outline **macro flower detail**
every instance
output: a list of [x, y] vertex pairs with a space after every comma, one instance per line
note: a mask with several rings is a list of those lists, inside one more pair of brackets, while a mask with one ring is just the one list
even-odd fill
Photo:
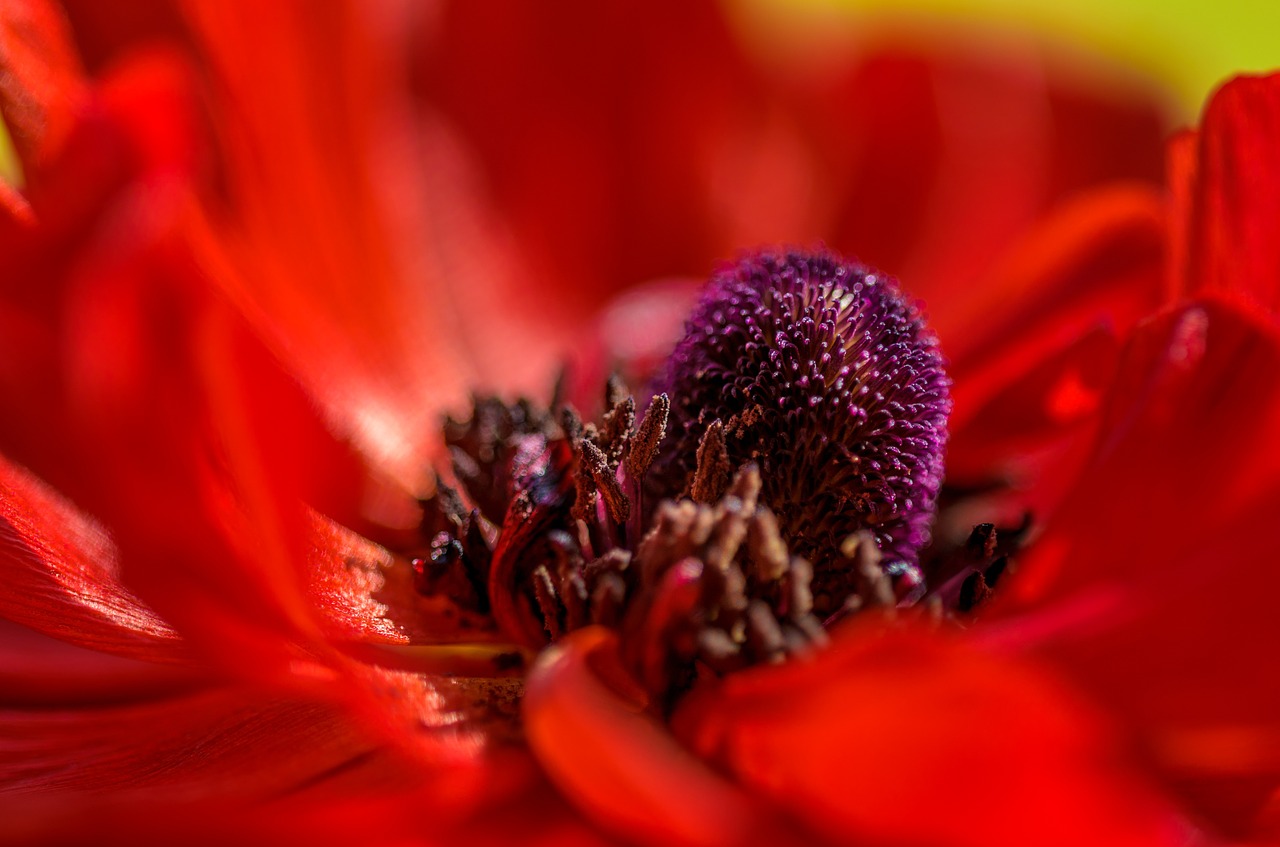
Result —
[[853, 589], [849, 573], [840, 565], [839, 546], [860, 529], [872, 531], [889, 568], [909, 590], [921, 586], [916, 557], [929, 539], [936, 498], [942, 481], [950, 384], [934, 337], [891, 279], [828, 252], [788, 252], [754, 254], [721, 269], [711, 280], [658, 382], [672, 398], [672, 423], [656, 476], [672, 488], [693, 477], [700, 444], [719, 426], [724, 432], [714, 436], [733, 468], [752, 460], [761, 466], [763, 500], [778, 514], [781, 530], [793, 550], [813, 562], [819, 609], [830, 614]]
[[[1280, 337], [1275, 320], [1278, 78], [1237, 78], [1214, 96], [1198, 129], [1167, 140], [1174, 116], [1155, 86], [1010, 39], [1011, 51], [949, 34], [918, 41], [852, 30], [817, 42], [737, 19], [736, 3], [507, 0], [504, 4], [312, 2], [16, 0], [0, 4], [0, 111], [16, 157], [0, 183], [0, 554], [0, 844], [447, 844], [948, 847], [1267, 844], [1280, 840], [1280, 692], [1266, 671], [1280, 646], [1272, 520], [1280, 504]], [[737, 252], [755, 244], [820, 244], [828, 249]], [[535, 392], [560, 361], [568, 365], [550, 397]]]
[[426, 595], [447, 597], [530, 650], [590, 624], [616, 628], [636, 676], [653, 695], [670, 696], [689, 687], [698, 671], [724, 673], [760, 662], [773, 662], [827, 640], [822, 622], [858, 608], [895, 605], [895, 586], [915, 599], [926, 589], [914, 559], [928, 537], [941, 476], [949, 387], [935, 340], [892, 283], [829, 252], [761, 251], [722, 268], [709, 281], [638, 422], [635, 398], [615, 375], [606, 385], [603, 416], [587, 423], [556, 393], [547, 409], [524, 398], [510, 405], [490, 396], [475, 399], [471, 418], [444, 425], [457, 492], [444, 482], [425, 505], [422, 536], [431, 551], [414, 559], [417, 586]]

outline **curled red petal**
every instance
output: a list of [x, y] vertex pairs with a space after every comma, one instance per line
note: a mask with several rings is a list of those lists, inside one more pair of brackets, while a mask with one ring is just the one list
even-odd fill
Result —
[[581, 812], [608, 830], [638, 842], [686, 845], [726, 845], [743, 843], [750, 835], [764, 837], [768, 824], [745, 795], [679, 746], [662, 724], [645, 712], [643, 703], [632, 702], [616, 694], [600, 675], [625, 674], [617, 660], [617, 635], [598, 627], [576, 631], [544, 652], [528, 678], [524, 704], [525, 726], [531, 748], [552, 780]]
[[1274, 435], [1280, 428], [1280, 339], [1266, 323], [1223, 304], [1207, 302], [1180, 309], [1143, 324], [1131, 343], [1107, 401], [1095, 455], [1026, 558], [1010, 589], [1016, 601], [1005, 613], [1027, 612], [986, 629], [986, 638], [1050, 657], [1130, 725], [1156, 762], [1222, 825], [1238, 829], [1280, 776], [1280, 690], [1260, 671], [1280, 649], [1280, 624], [1272, 601], [1280, 587], [1267, 532], [1280, 503], [1280, 454]]
[[30, 473], [0, 457], [0, 570], [5, 589], [0, 595], [0, 616], [78, 645], [118, 655], [161, 661], [178, 661], [186, 654], [177, 633], [125, 587], [120, 577], [117, 551], [102, 526], [82, 513]]
[[833, 633], [833, 643], [810, 660], [748, 670], [689, 698], [676, 716], [676, 731], [693, 749], [780, 808], [835, 843], [970, 845], [1182, 844], [1175, 820], [1126, 766], [1123, 755], [1096, 712], [1053, 676], [1033, 666], [987, 655], [954, 639], [906, 631], [879, 633], [855, 625]]
[[[1239, 77], [1225, 84], [1210, 100], [1203, 117], [1193, 179], [1196, 186], [1188, 204], [1179, 185], [1175, 184], [1175, 198], [1185, 198], [1174, 210], [1190, 219], [1182, 226], [1190, 242], [1180, 272], [1186, 291], [1223, 293], [1263, 307], [1274, 313], [1280, 308], [1280, 245], [1275, 236], [1276, 223], [1280, 218], [1280, 167], [1276, 167], [1274, 152], [1280, 144], [1280, 73], [1262, 77]], [[1178, 173], [1188, 169], [1178, 160], [1186, 154], [1175, 146], [1173, 165]]]

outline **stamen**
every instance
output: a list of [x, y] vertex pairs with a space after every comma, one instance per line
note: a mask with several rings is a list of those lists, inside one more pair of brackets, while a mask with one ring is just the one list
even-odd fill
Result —
[[609, 459], [596, 445], [589, 440], [584, 439], [579, 444], [585, 468], [590, 475], [598, 492], [603, 497], [611, 519], [618, 524], [625, 523], [630, 512], [630, 501], [622, 491], [616, 477], [615, 469], [610, 466]]
[[[562, 378], [549, 408], [523, 399], [509, 405], [491, 397], [476, 397], [471, 419], [444, 424], [456, 489], [442, 483], [423, 504], [423, 549], [414, 560], [417, 589], [489, 618], [494, 629], [509, 641], [534, 650], [592, 624], [617, 629], [622, 659], [659, 709], [667, 707], [696, 679], [801, 654], [826, 641], [825, 624], [875, 609], [886, 621], [926, 591], [917, 553], [928, 539], [939, 482], [950, 391], [935, 341], [893, 285], [861, 267], [820, 252], [753, 255], [716, 273], [665, 368], [638, 424], [636, 399], [616, 374], [605, 384], [603, 414], [588, 422], [565, 403]], [[1001, 571], [985, 547], [980, 573], [968, 564], [954, 591], [976, 604]]]
[[731, 471], [731, 464], [725, 445], [724, 430], [720, 420], [715, 420], [706, 430], [698, 447], [696, 471], [690, 489], [690, 495], [695, 502], [710, 503], [717, 500], [727, 485]]
[[670, 403], [667, 394], [659, 394], [653, 398], [631, 443], [625, 462], [626, 471], [630, 479], [637, 481], [644, 477], [655, 457], [660, 443], [666, 432]]

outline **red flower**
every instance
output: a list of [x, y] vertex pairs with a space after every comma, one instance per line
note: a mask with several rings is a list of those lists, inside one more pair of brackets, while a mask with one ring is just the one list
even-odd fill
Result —
[[[127, 20], [114, 32], [87, 28], [95, 7], [75, 3], [70, 31], [57, 10], [33, 0], [0, 11], [0, 107], [20, 157], [25, 184], [4, 189], [0, 505], [5, 540], [0, 765], [0, 839], [76, 841], [118, 830], [123, 841], [359, 840], [737, 843], [750, 840], [910, 843], [1178, 842], [1275, 836], [1280, 703], [1264, 669], [1280, 638], [1271, 609], [1267, 522], [1280, 496], [1280, 454], [1269, 442], [1280, 407], [1274, 310], [1280, 178], [1263, 153], [1276, 143], [1277, 79], [1235, 81], [1213, 99], [1200, 134], [1174, 140], [1168, 197], [1158, 188], [1160, 114], [1140, 92], [1105, 98], [1028, 60], [894, 51], [796, 76], [758, 63], [708, 8], [680, 9], [680, 27], [635, 9], [512, 7], [496, 21], [461, 3], [410, 28], [355, 4], [188, 4], [139, 21], [170, 46], [146, 46]], [[473, 384], [525, 387], [556, 359], [555, 333], [577, 331], [617, 290], [633, 289], [608, 319], [659, 331], [673, 311], [633, 287], [655, 277], [689, 277], [746, 243], [821, 238], [901, 276], [927, 303], [956, 380], [949, 480], [990, 491], [974, 516], [950, 507], [934, 535], [953, 542], [981, 518], [1035, 510], [1037, 535], [1018, 556], [1019, 571], [961, 632], [864, 614], [809, 660], [754, 668], [694, 687], [666, 722], [645, 709], [609, 630], [582, 628], [543, 653], [527, 676], [521, 710], [500, 701], [516, 684], [492, 669], [507, 647], [450, 648], [442, 609], [414, 592], [402, 549], [411, 542], [437, 415]], [[420, 66], [406, 61], [404, 32], [430, 47]], [[100, 72], [83, 74], [72, 35]]]

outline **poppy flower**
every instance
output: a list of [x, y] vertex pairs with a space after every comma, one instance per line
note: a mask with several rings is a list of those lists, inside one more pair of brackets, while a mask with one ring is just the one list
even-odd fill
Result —
[[[419, 68], [388, 47], [405, 22], [352, 6], [194, 4], [147, 24], [173, 41], [143, 46], [128, 28], [92, 47], [99, 76], [84, 75], [59, 10], [36, 1], [5, 7], [0, 106], [20, 156], [25, 184], [4, 194], [4, 475], [6, 656], [3, 838], [75, 842], [113, 828], [132, 841], [248, 839], [607, 842], [1172, 842], [1275, 835], [1276, 703], [1261, 668], [1278, 640], [1265, 589], [1274, 581], [1259, 531], [1275, 503], [1276, 339], [1270, 309], [1276, 181], [1256, 153], [1274, 140], [1275, 80], [1237, 80], [1214, 98], [1200, 133], [1174, 140], [1168, 198], [1159, 190], [1158, 108], [957, 58], [890, 55], [796, 81], [764, 70], [699, 6], [675, 51], [646, 15], [576, 8], [568, 23], [529, 13], [481, 25], [463, 3], [420, 23], [438, 50]], [[708, 515], [743, 535], [792, 592], [743, 625], [755, 641], [699, 641], [697, 662], [678, 652], [680, 611], [738, 596], [728, 582], [708, 589], [713, 551], [699, 541], [630, 608], [618, 544], [646, 500], [641, 479], [663, 455], [656, 421], [688, 422], [690, 388], [643, 409], [615, 382], [598, 426], [481, 398], [470, 421], [431, 423], [471, 384], [526, 388], [557, 353], [540, 335], [576, 327], [613, 292], [658, 276], [690, 276], [746, 244], [819, 238], [903, 277], [925, 301], [952, 379], [948, 486], [898, 491], [899, 499], [940, 504], [930, 548], [917, 522], [860, 524], [847, 550], [858, 600], [828, 633], [803, 613], [806, 564], [772, 555], [796, 534], [743, 504], [767, 481], [734, 467], [737, 430], [699, 438], [685, 468], [705, 504], [666, 507], [671, 552], [693, 537], [679, 521]], [[969, 106], [1034, 102], [1073, 127], [1065, 138], [1026, 118], [1003, 144], [956, 145], [937, 113], [942, 90]], [[590, 605], [576, 608], [546, 565], [573, 551], [538, 518], [573, 507], [602, 554]], [[661, 337], [674, 310], [635, 288], [605, 321]], [[484, 77], [501, 69], [480, 44], [517, 59], [558, 120], [533, 120], [526, 94]], [[879, 553], [910, 545], [900, 558], [950, 603], [951, 618], [894, 608], [919, 586]], [[1009, 580], [997, 568], [1006, 519], [1030, 510], [1035, 521]], [[587, 64], [554, 63], [589, 25], [618, 37]], [[446, 443], [472, 503], [459, 500], [425, 474]], [[600, 341], [639, 371], [653, 365], [621, 333]], [[649, 147], [640, 119], [690, 132]], [[921, 327], [911, 343], [927, 371], [933, 336]], [[488, 555], [490, 581], [476, 587], [467, 568]], [[479, 506], [497, 492], [499, 528]], [[896, 293], [884, 313], [915, 315]], [[418, 73], [413, 100], [397, 84]]]

